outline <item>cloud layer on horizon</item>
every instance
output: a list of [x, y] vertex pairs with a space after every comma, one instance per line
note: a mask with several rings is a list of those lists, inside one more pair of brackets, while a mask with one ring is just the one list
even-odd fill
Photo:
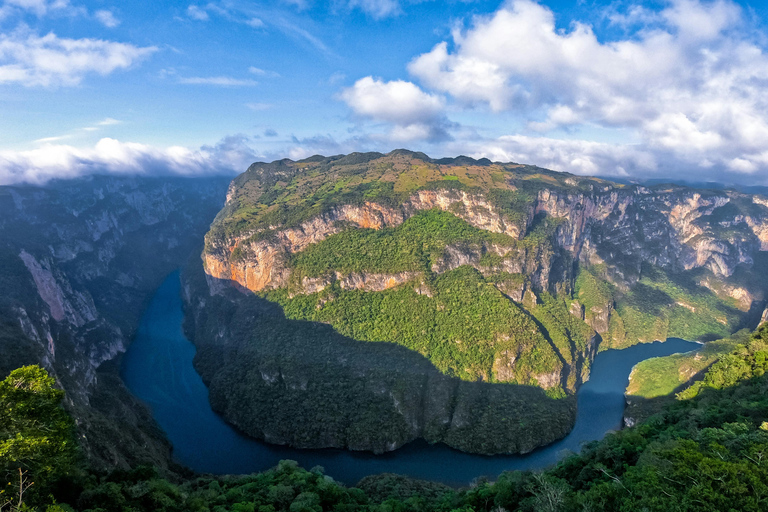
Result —
[[247, 143], [247, 137], [240, 135], [225, 137], [215, 145], [194, 149], [178, 146], [159, 148], [140, 143], [124, 142], [109, 137], [101, 138], [92, 148], [79, 148], [63, 144], [43, 143], [37, 148], [25, 151], [0, 151], [0, 185], [10, 185], [24, 183], [41, 185], [53, 179], [69, 179], [95, 174], [136, 175], [166, 175], [195, 176], [227, 174], [233, 175], [244, 171], [258, 156]]

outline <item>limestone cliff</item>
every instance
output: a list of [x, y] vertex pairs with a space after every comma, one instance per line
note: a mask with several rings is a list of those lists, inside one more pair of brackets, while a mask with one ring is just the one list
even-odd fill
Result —
[[[722, 279], [732, 276], [739, 265], [751, 265], [755, 253], [768, 247], [768, 200], [731, 191], [698, 191], [676, 186], [658, 190], [600, 182], [599, 188], [586, 180], [576, 191], [540, 182], [534, 199], [520, 212], [523, 223], [512, 221], [501, 211], [505, 205], [491, 202], [481, 191], [473, 193], [451, 189], [419, 190], [412, 193], [399, 205], [389, 206], [370, 201], [335, 206], [294, 226], [271, 225], [266, 229], [246, 229], [233, 236], [222, 236], [214, 229], [208, 236], [204, 260], [208, 275], [223, 280], [230, 280], [251, 291], [287, 286], [290, 274], [284, 265], [289, 256], [351, 227], [379, 229], [398, 225], [419, 211], [436, 208], [453, 213], [473, 226], [519, 239], [528, 231], [539, 213], [562, 221], [555, 236], [557, 246], [569, 252], [575, 260], [587, 264], [608, 264], [615, 282], [622, 287], [631, 286], [640, 276], [642, 263], [649, 263], [671, 271], [705, 269], [712, 273], [699, 283], [719, 293], [724, 291], [748, 309], [752, 302], [764, 299], [759, 292], [730, 284]], [[504, 257], [508, 249], [496, 246], [462, 254], [455, 250], [447, 250], [444, 262], [434, 265], [437, 272], [463, 264], [477, 265], [481, 253], [492, 251]], [[537, 275], [536, 287], [541, 290], [550, 289], [546, 268], [535, 272], [525, 268], [525, 256], [510, 259], [502, 266], [505, 271]], [[235, 191], [229, 190], [228, 203], [239, 201]], [[510, 186], [515, 187], [514, 176], [509, 176]]]
[[[512, 393], [503, 385], [524, 385], [570, 396], [587, 377], [597, 350], [675, 336], [702, 339], [722, 336], [753, 320], [763, 307], [766, 282], [759, 277], [768, 266], [761, 253], [768, 237], [768, 199], [732, 191], [699, 190], [673, 185], [646, 187], [573, 176], [528, 166], [461, 159], [432, 160], [422, 154], [399, 150], [387, 155], [368, 154], [255, 164], [231, 183], [226, 203], [206, 236], [203, 265], [207, 281], [205, 300], [189, 295], [196, 320], [196, 342], [212, 359], [236, 345], [239, 359], [259, 368], [259, 380], [237, 380], [242, 364], [219, 370], [199, 357], [200, 371], [210, 384], [212, 400], [229, 420], [253, 435], [302, 446], [344, 446], [380, 450], [379, 440], [354, 444], [330, 427], [323, 435], [305, 437], [307, 425], [299, 424], [277, 434], [242, 407], [268, 407], [264, 401], [321, 399], [324, 377], [315, 375], [316, 396], [306, 378], [294, 386], [286, 373], [262, 366], [277, 357], [288, 365], [301, 364], [295, 352], [255, 355], [246, 348], [272, 346], [246, 327], [230, 328], [231, 319], [245, 316], [253, 294], [281, 305], [289, 320], [329, 323], [336, 332], [356, 341], [396, 343], [426, 357], [446, 377], [495, 383], [489, 389]], [[396, 439], [431, 438], [425, 424], [410, 418], [402, 403], [430, 404], [453, 410], [458, 395], [434, 391], [440, 387], [433, 378], [416, 400], [396, 399], [395, 416], [384, 424], [400, 421], [415, 426]], [[239, 304], [217, 323], [208, 311], [214, 304]], [[541, 419], [517, 410], [502, 420], [533, 424]], [[361, 375], [366, 369], [340, 365], [338, 375]], [[520, 448], [507, 438], [494, 451], [514, 451]], [[385, 395], [404, 383], [398, 378], [381, 387]], [[230, 397], [223, 384], [237, 386], [237, 398]], [[284, 382], [281, 393], [263, 389]], [[347, 418], [352, 429], [363, 419]], [[297, 342], [298, 354], [308, 350]]]
[[81, 443], [91, 463], [105, 470], [147, 462], [167, 467], [170, 461], [170, 448], [145, 407], [138, 404], [123, 386], [119, 376], [119, 358], [131, 341], [146, 302], [166, 274], [181, 266], [199, 241], [223, 201], [227, 181], [222, 178], [190, 179], [169, 178], [95, 177], [54, 182], [44, 186], [0, 186], [0, 281], [4, 290], [0, 302], [0, 375], [22, 364], [42, 364], [67, 392], [67, 406], [77, 420]]

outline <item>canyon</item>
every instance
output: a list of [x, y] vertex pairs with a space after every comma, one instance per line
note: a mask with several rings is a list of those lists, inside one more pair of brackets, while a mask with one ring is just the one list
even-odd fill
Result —
[[3, 291], [0, 303], [0, 372], [4, 375], [23, 364], [40, 364], [56, 379], [57, 385], [66, 391], [66, 407], [77, 420], [79, 441], [89, 462], [97, 469], [129, 468], [138, 463], [151, 463], [167, 469], [171, 463], [171, 447], [161, 430], [156, 426], [147, 407], [136, 400], [124, 386], [119, 374], [120, 358], [133, 338], [141, 315], [152, 294], [168, 273], [182, 265], [197, 247], [210, 222], [222, 204], [229, 178], [121, 177], [95, 176], [79, 179], [55, 181], [43, 186], [21, 185], [0, 187], [0, 281]]
[[210, 390], [211, 407], [239, 430], [260, 440], [302, 448], [334, 447], [383, 453], [419, 438], [476, 454], [526, 453], [567, 435], [576, 416], [576, 392], [588, 378], [597, 352], [670, 337], [709, 341], [757, 324], [765, 306], [768, 235], [768, 198], [734, 190], [698, 189], [677, 185], [624, 184], [526, 166], [465, 158], [433, 160], [423, 154], [399, 150], [386, 155], [374, 153], [257, 163], [237, 178], [94, 177], [35, 186], [0, 187], [1, 281], [7, 292], [0, 302], [0, 370], [3, 374], [22, 364], [41, 363], [64, 389], [87, 456], [97, 468], [128, 467], [140, 461], [171, 469], [171, 448], [149, 413], [123, 386], [118, 367], [152, 293], [168, 274], [181, 266], [186, 333], [196, 346], [195, 367]]
[[[420, 153], [360, 154], [254, 164], [231, 184], [226, 205], [210, 228], [199, 268], [194, 265], [186, 273], [189, 333], [203, 355], [197, 357], [197, 367], [211, 390], [212, 406], [250, 436], [300, 447], [342, 447], [386, 452], [418, 437], [481, 453], [520, 453], [563, 436], [573, 421], [573, 394], [588, 377], [596, 351], [676, 336], [707, 341], [756, 322], [764, 307], [763, 251], [767, 247], [768, 208], [763, 197], [732, 191], [687, 188], [679, 185], [626, 185], [533, 167], [467, 159], [432, 160]], [[446, 363], [438, 352], [447, 351], [464, 358], [463, 339], [455, 339], [460, 348], [421, 344], [404, 334], [403, 324], [418, 324], [424, 314], [443, 319], [439, 312], [451, 307], [451, 314], [469, 319], [474, 312], [464, 306], [450, 303], [441, 285], [461, 275], [466, 288], [492, 286], [495, 300], [503, 296], [510, 315], [520, 315], [516, 326], [485, 330], [486, 342], [473, 341], [484, 352], [463, 366]], [[402, 239], [418, 229], [437, 229], [439, 242], [428, 250], [409, 245], [404, 249], [420, 253], [416, 258], [384, 258], [374, 248], [368, 255], [350, 256], [349, 247], [363, 253], [376, 244], [402, 244]], [[416, 352], [402, 375], [378, 382], [380, 342], [399, 343]], [[498, 437], [494, 425], [519, 423], [539, 433], [522, 444], [509, 438], [478, 446], [461, 440], [467, 437], [466, 425]], [[314, 403], [322, 398], [322, 389], [333, 387], [335, 397], [354, 397], [355, 414], [341, 407], [342, 422], [317, 425]], [[262, 315], [273, 315], [291, 332], [281, 344], [262, 326]], [[472, 239], [451, 240], [439, 230], [454, 216]], [[494, 409], [496, 403], [531, 402], [528, 393], [542, 389], [542, 411], [518, 406]], [[291, 421], [280, 420], [276, 411], [287, 402], [293, 404]], [[444, 380], [460, 391], [467, 385], [483, 391], [479, 395], [446, 391]], [[472, 403], [487, 402], [487, 414], [465, 414]], [[321, 362], [305, 360], [308, 350], [329, 351]], [[391, 430], [373, 433], [368, 413]], [[361, 318], [349, 310], [377, 306]], [[320, 333], [303, 340], [299, 333], [316, 328]], [[471, 304], [481, 299], [470, 290], [465, 296]], [[394, 297], [409, 306], [393, 309]], [[422, 336], [433, 336], [426, 321]], [[366, 375], [366, 386], [354, 379]]]

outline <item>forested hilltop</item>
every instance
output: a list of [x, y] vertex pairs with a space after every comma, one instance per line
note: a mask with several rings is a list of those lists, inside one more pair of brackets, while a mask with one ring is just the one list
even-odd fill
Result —
[[268, 441], [302, 447], [332, 446], [380, 452], [390, 450], [418, 437], [480, 454], [525, 452], [566, 435], [574, 422], [575, 392], [586, 379], [596, 351], [674, 337], [705, 341], [722, 338], [744, 327], [755, 327], [765, 304], [768, 239], [768, 199], [734, 191], [700, 190], [674, 185], [644, 187], [555, 172], [531, 166], [465, 158], [433, 160], [423, 154], [400, 150], [388, 154], [370, 153], [255, 164], [231, 183], [225, 205], [206, 236], [202, 265], [193, 261], [184, 273], [189, 333], [199, 350], [195, 365], [210, 388], [212, 406], [242, 431]]
[[281, 461], [274, 469], [254, 475], [213, 478], [190, 475], [170, 481], [159, 476], [157, 470], [146, 466], [106, 474], [92, 472], [83, 463], [74, 436], [74, 423], [59, 405], [63, 394], [43, 369], [28, 366], [14, 371], [0, 385], [0, 406], [5, 413], [0, 424], [0, 476], [10, 483], [0, 489], [0, 510], [119, 512], [320, 512], [324, 510], [385, 512], [518, 511], [524, 512], [615, 511], [763, 511], [768, 505], [768, 326], [763, 326], [708, 369], [703, 378], [645, 422], [587, 445], [579, 455], [571, 455], [552, 468], [539, 472], [506, 472], [493, 482], [479, 479], [467, 489], [452, 489], [443, 485], [387, 474], [366, 477], [353, 488], [341, 485], [319, 467], [306, 471], [291, 461]]

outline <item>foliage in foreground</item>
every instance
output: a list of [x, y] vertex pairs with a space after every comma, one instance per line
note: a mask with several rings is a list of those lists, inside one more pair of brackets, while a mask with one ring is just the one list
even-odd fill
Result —
[[[393, 512], [427, 511], [448, 512], [456, 510], [561, 511], [609, 510], [626, 511], [759, 511], [768, 509], [768, 375], [768, 326], [764, 326], [745, 343], [713, 365], [702, 381], [679, 396], [680, 400], [638, 427], [626, 429], [586, 446], [580, 455], [573, 455], [545, 472], [510, 472], [502, 474], [495, 482], [481, 481], [467, 489], [455, 490], [439, 484], [385, 474], [365, 478], [354, 488], [345, 487], [324, 474], [320, 467], [307, 471], [286, 460], [270, 471], [242, 477], [200, 478], [172, 483], [149, 468], [98, 476], [82, 474], [66, 493], [48, 497], [38, 494], [29, 504], [43, 506], [55, 498], [68, 503], [55, 510], [101, 511], [298, 512], [319, 512], [325, 510]], [[30, 472], [51, 469], [61, 478], [65, 472], [71, 477], [73, 469], [55, 452], [51, 464], [29, 464]], [[56, 395], [45, 395], [50, 387], [38, 370], [24, 369], [35, 374], [48, 405]], [[21, 410], [8, 399], [9, 379], [2, 383], [5, 410]], [[64, 411], [47, 409], [49, 413], [60, 422]], [[12, 466], [15, 458], [4, 456], [5, 468]], [[21, 393], [21, 401], [25, 404], [30, 395]], [[46, 419], [37, 426], [48, 428]], [[25, 435], [36, 436], [32, 429]], [[3, 442], [9, 437], [6, 429]]]
[[76, 442], [74, 436], [74, 422], [59, 405], [65, 393], [54, 388], [55, 381], [44, 370], [36, 366], [26, 366], [13, 371], [0, 384], [0, 479], [0, 510], [7, 506], [17, 508], [24, 500], [24, 494], [33, 501], [45, 500], [66, 478], [76, 459]]

